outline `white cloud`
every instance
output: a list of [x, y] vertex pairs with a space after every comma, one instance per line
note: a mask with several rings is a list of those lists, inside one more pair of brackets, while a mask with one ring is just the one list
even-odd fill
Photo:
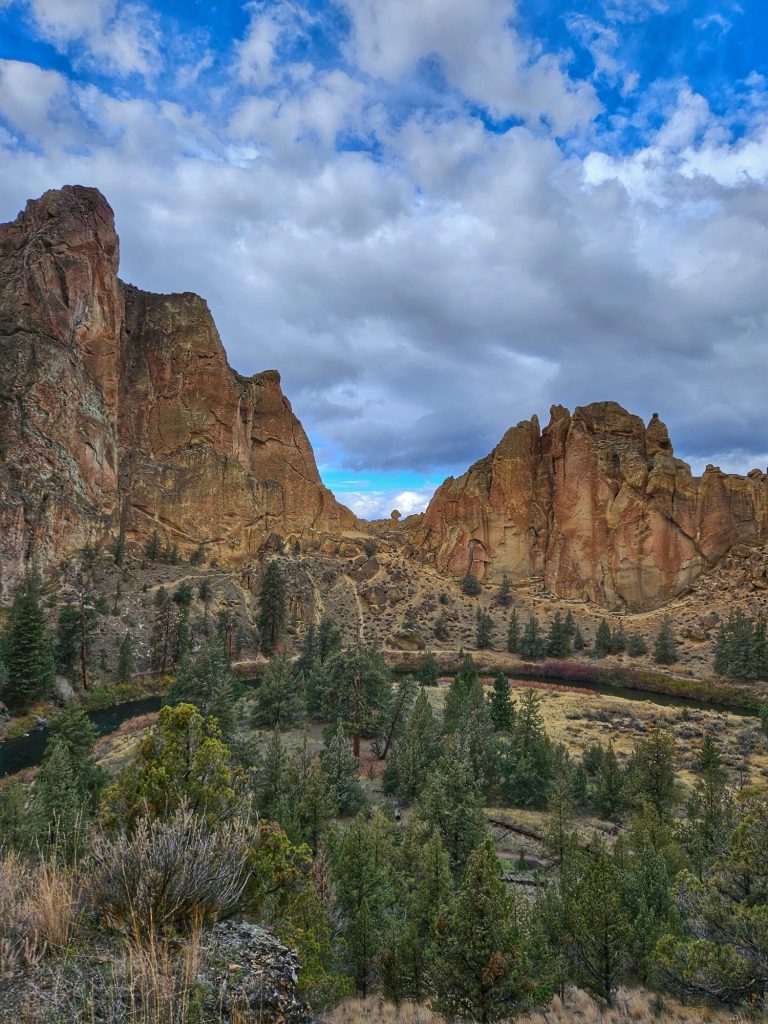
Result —
[[485, 106], [497, 118], [515, 116], [535, 121], [545, 116], [558, 133], [566, 133], [588, 122], [599, 110], [592, 87], [586, 82], [570, 80], [559, 55], [544, 53], [536, 42], [523, 39], [514, 29], [515, 5], [507, 0], [427, 0], [344, 0], [355, 30], [348, 49], [349, 58], [366, 73], [394, 82], [411, 73], [424, 57], [438, 56], [450, 83], [470, 99]]
[[134, 73], [149, 77], [155, 72], [158, 59], [158, 34], [156, 17], [145, 5], [120, 2], [116, 0], [19, 0], [27, 9], [41, 37], [64, 52], [77, 43], [85, 49], [76, 57], [81, 63], [98, 64], [100, 71], [122, 76]]
[[389, 519], [393, 510], [398, 510], [403, 517], [424, 511], [435, 489], [431, 488], [419, 491], [373, 491], [347, 492], [337, 491], [337, 497], [359, 517], [365, 519]]

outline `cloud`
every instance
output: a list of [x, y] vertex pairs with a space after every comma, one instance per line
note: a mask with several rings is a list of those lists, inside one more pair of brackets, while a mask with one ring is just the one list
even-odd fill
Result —
[[[340, 496], [362, 515], [420, 508], [430, 489], [403, 485], [401, 471], [457, 473], [491, 449], [509, 425], [535, 412], [546, 421], [548, 406], [614, 399], [645, 417], [659, 410], [679, 452], [699, 462], [720, 461], [724, 469], [765, 463], [768, 302], [765, 288], [768, 217], [766, 81], [745, 73], [717, 106], [682, 76], [628, 92], [617, 108], [599, 110], [596, 95], [605, 79], [628, 83], [610, 37], [596, 36], [605, 63], [593, 82], [580, 81], [558, 48], [523, 35], [511, 6], [498, 0], [348, 3], [349, 25], [318, 54], [311, 48], [318, 29], [301, 4], [254, 5], [240, 44], [223, 53], [192, 47], [161, 93], [67, 75], [19, 60], [0, 62], [0, 219], [12, 219], [28, 198], [69, 181], [100, 186], [116, 209], [124, 279], [157, 291], [196, 290], [208, 299], [234, 366], [246, 374], [274, 366], [318, 449], [355, 471], [392, 473], [392, 485], [351, 486]], [[59, 4], [40, 31], [61, 40], [95, 39], [80, 6]], [[98, 32], [107, 34], [129, 8], [108, 3], [96, 6]], [[620, 43], [641, 11], [623, 3], [612, 24]], [[429, 83], [418, 77], [431, 60], [442, 69]], [[509, 113], [511, 128], [493, 120]]]
[[403, 518], [412, 514], [424, 511], [435, 489], [419, 491], [373, 491], [351, 492], [337, 491], [337, 497], [359, 517], [365, 519], [376, 519], [389, 518], [392, 511], [398, 510]]
[[[41, 38], [53, 45], [62, 52], [73, 52], [77, 64], [97, 66], [100, 72], [123, 76], [135, 73], [149, 78], [155, 72], [158, 59], [158, 40], [157, 17], [146, 5], [120, 2], [116, 0], [18, 0], [34, 23]], [[80, 50], [72, 50], [76, 44]]]
[[537, 44], [523, 38], [514, 27], [515, 5], [507, 0], [474, 0], [470, 5], [463, 0], [385, 0], [346, 0], [345, 4], [354, 29], [348, 48], [349, 58], [366, 73], [393, 82], [413, 73], [423, 59], [437, 57], [450, 85], [500, 119], [516, 117], [536, 122], [545, 117], [558, 134], [567, 133], [592, 119], [599, 109], [592, 87], [587, 82], [571, 80], [564, 67], [568, 55], [545, 52]]

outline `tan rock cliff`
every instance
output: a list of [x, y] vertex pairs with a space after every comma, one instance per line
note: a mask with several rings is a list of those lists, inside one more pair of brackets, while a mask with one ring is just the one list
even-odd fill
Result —
[[726, 474], [710, 466], [701, 478], [694, 478], [687, 464], [675, 458], [665, 425], [654, 415], [648, 426], [615, 403], [606, 402], [575, 409], [573, 415], [559, 405], [552, 408], [550, 424], [541, 433], [536, 417], [508, 430], [495, 450], [457, 479], [448, 478], [437, 491], [413, 536], [413, 545], [441, 568], [458, 577], [470, 572], [482, 579], [498, 583], [505, 573], [513, 583], [541, 576], [547, 589], [560, 598], [586, 599], [616, 609], [654, 608], [684, 591], [704, 571], [716, 564], [736, 542], [764, 542], [768, 537], [768, 478], [760, 471], [745, 477]]
[[270, 534], [300, 535], [308, 531], [337, 531], [354, 526], [354, 516], [322, 485], [309, 441], [281, 391], [279, 375], [272, 370], [246, 379], [231, 369], [206, 303], [196, 295], [152, 295], [121, 283], [117, 277], [119, 247], [111, 208], [97, 190], [68, 186], [30, 202], [14, 223], [0, 226], [0, 581], [10, 583], [29, 562], [43, 568], [90, 543], [123, 535], [128, 543], [142, 543], [154, 529], [188, 553], [202, 542], [209, 556], [233, 565], [255, 554]]

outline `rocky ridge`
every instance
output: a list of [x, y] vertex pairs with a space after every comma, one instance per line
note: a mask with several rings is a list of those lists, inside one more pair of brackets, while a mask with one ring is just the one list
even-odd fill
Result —
[[271, 370], [246, 379], [231, 369], [206, 302], [193, 294], [153, 295], [123, 283], [118, 279], [119, 247], [111, 208], [98, 190], [68, 185], [31, 202], [13, 223], [0, 226], [0, 567], [3, 584], [12, 582], [30, 561], [43, 570], [89, 543], [143, 544], [154, 530], [186, 555], [202, 544], [207, 558], [237, 565], [256, 555], [273, 532], [286, 536], [354, 528], [354, 516], [322, 485], [310, 444], [281, 389], [279, 374]]
[[675, 457], [666, 427], [655, 413], [648, 425], [614, 402], [600, 402], [570, 412], [554, 405], [548, 426], [541, 432], [536, 416], [508, 430], [497, 447], [457, 479], [448, 478], [434, 495], [423, 518], [413, 526], [412, 545], [426, 558], [455, 578], [470, 573], [485, 581], [497, 584], [505, 574], [513, 584], [540, 578], [546, 590], [558, 598], [590, 601], [614, 610], [640, 610], [658, 607], [686, 591], [701, 574], [718, 564], [735, 545], [763, 544], [768, 538], [768, 475], [756, 469], [747, 476], [729, 475], [710, 465], [701, 478], [693, 477], [689, 465]]

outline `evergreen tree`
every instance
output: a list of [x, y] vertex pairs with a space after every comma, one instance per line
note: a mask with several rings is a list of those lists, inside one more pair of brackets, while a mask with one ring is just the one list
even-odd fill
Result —
[[650, 959], [658, 941], [669, 929], [672, 910], [670, 891], [672, 881], [663, 854], [647, 838], [640, 847], [625, 859], [624, 867], [620, 874], [622, 901], [630, 927], [629, 943], [634, 965], [634, 972], [645, 983], [651, 971]]
[[447, 615], [446, 615], [445, 611], [441, 611], [435, 622], [434, 631], [434, 638], [442, 642], [448, 640], [450, 633]]
[[151, 561], [157, 561], [161, 555], [161, 544], [158, 531], [154, 530], [149, 539], [145, 548], [145, 556]]
[[677, 644], [672, 625], [672, 621], [669, 616], [665, 616], [654, 643], [653, 652], [654, 661], [658, 664], [666, 665], [673, 664], [677, 659]]
[[561, 772], [557, 774], [549, 794], [547, 806], [549, 817], [545, 841], [546, 850], [553, 865], [558, 872], [562, 872], [567, 861], [573, 854], [578, 844], [573, 825], [574, 819], [574, 810], [569, 776], [569, 772]]
[[88, 799], [69, 744], [62, 738], [54, 737], [47, 744], [45, 755], [36, 779], [27, 819], [27, 830], [31, 842], [40, 848], [52, 848], [67, 859], [73, 858], [83, 843], [88, 822], [87, 804]]
[[141, 741], [134, 759], [105, 791], [102, 803], [104, 824], [108, 827], [132, 827], [137, 819], [145, 813], [160, 816], [169, 815], [183, 803], [208, 820], [229, 820], [240, 815], [248, 803], [243, 776], [232, 767], [230, 753], [221, 740], [221, 734], [216, 722], [203, 716], [194, 705], [183, 703], [161, 708], [156, 725]]
[[330, 820], [338, 813], [338, 803], [330, 784], [327, 773], [323, 770], [319, 758], [313, 758], [301, 787], [298, 805], [298, 815], [305, 837], [314, 853], [317, 850], [320, 838], [324, 833]]
[[610, 651], [613, 655], [622, 653], [626, 650], [627, 642], [623, 626], [621, 623], [611, 631], [610, 646]]
[[8, 675], [4, 693], [9, 707], [18, 708], [26, 706], [29, 702], [46, 694], [52, 684], [55, 670], [52, 647], [46, 632], [45, 621], [40, 601], [40, 586], [38, 578], [30, 574], [18, 586], [9, 612], [4, 640], [4, 660]]
[[98, 736], [98, 730], [81, 706], [74, 702], [70, 703], [51, 723], [49, 745], [54, 741], [60, 742], [67, 746], [76, 782], [79, 786], [83, 800], [88, 799], [95, 805], [101, 788], [105, 780], [105, 771], [95, 763], [94, 752]]
[[573, 651], [579, 652], [585, 649], [586, 644], [582, 633], [578, 625], [575, 625], [572, 641]]
[[540, 628], [536, 615], [532, 612], [526, 625], [519, 643], [519, 652], [522, 657], [526, 659], [537, 659], [543, 657], [546, 650], [546, 646], [540, 634]]
[[204, 577], [200, 582], [198, 588], [198, 596], [204, 607], [204, 616], [203, 629], [205, 634], [208, 635], [209, 629], [209, 621], [210, 609], [213, 599], [213, 590], [209, 580]]
[[323, 697], [325, 719], [340, 721], [352, 736], [355, 756], [359, 757], [360, 735], [376, 736], [381, 734], [392, 698], [392, 675], [380, 651], [375, 647], [361, 647], [336, 652], [328, 657], [325, 667], [327, 671], [328, 685]]
[[477, 597], [483, 590], [480, 583], [476, 577], [473, 574], [469, 573], [461, 580], [460, 587], [461, 591], [467, 596]]
[[426, 652], [421, 657], [416, 670], [416, 678], [422, 686], [437, 686], [439, 675], [439, 668], [437, 660], [435, 656], [432, 652]]
[[263, 652], [268, 656], [275, 652], [283, 636], [286, 616], [286, 590], [284, 576], [277, 561], [273, 559], [268, 563], [262, 580], [259, 601], [259, 610], [257, 622], [261, 638]]
[[302, 712], [301, 678], [294, 670], [291, 661], [284, 655], [276, 655], [266, 666], [255, 694], [255, 705], [252, 717], [252, 724], [260, 728], [279, 729], [284, 730], [294, 725]]
[[630, 634], [627, 638], [626, 647], [627, 653], [632, 657], [644, 656], [648, 651], [646, 643], [641, 634], [635, 632]]
[[304, 678], [304, 702], [307, 713], [312, 719], [321, 719], [326, 705], [326, 694], [330, 684], [327, 664], [322, 662], [318, 658]]
[[501, 672], [496, 675], [493, 685], [493, 693], [489, 703], [490, 717], [495, 731], [510, 731], [514, 725], [515, 717], [515, 707], [510, 695], [510, 686], [505, 673]]
[[419, 811], [424, 821], [439, 833], [447, 853], [454, 877], [461, 877], [470, 852], [486, 835], [485, 819], [482, 812], [483, 800], [466, 756], [455, 747], [446, 751], [435, 764], [418, 801]]
[[765, 659], [764, 655], [765, 627], [764, 622], [759, 621], [756, 625], [740, 610], [733, 610], [726, 621], [721, 624], [715, 644], [715, 653], [714, 668], [717, 673], [735, 679], [753, 680], [765, 675]]
[[519, 622], [516, 610], [514, 608], [509, 616], [507, 636], [507, 651], [510, 653], [517, 653], [519, 648], [520, 640]]
[[322, 616], [317, 633], [317, 656], [321, 663], [325, 663], [330, 656], [341, 649], [342, 645], [342, 637], [341, 632], [332, 618], [328, 616]]
[[601, 658], [611, 653], [612, 649], [612, 643], [611, 630], [609, 624], [606, 620], [601, 620], [597, 630], [593, 649], [596, 657]]
[[73, 678], [75, 670], [80, 654], [80, 630], [81, 620], [79, 608], [68, 602], [60, 611], [58, 617], [56, 647], [55, 652], [56, 672], [68, 678]]
[[133, 639], [130, 633], [126, 633], [121, 641], [118, 653], [118, 659], [116, 673], [117, 681], [122, 684], [128, 683], [132, 681], [135, 668], [134, 646]]
[[436, 970], [437, 1008], [460, 1020], [478, 1021], [484, 1024], [509, 1017], [526, 1004], [530, 989], [529, 970], [522, 933], [518, 923], [520, 911], [507, 891], [492, 840], [486, 838], [469, 857], [465, 880], [449, 904], [448, 923]]
[[553, 753], [552, 746], [544, 728], [540, 695], [530, 688], [525, 693], [518, 707], [514, 729], [502, 754], [500, 767], [502, 787], [506, 799], [514, 806], [533, 807], [542, 807], [546, 805], [553, 767]]
[[451, 681], [445, 702], [443, 727], [445, 732], [453, 732], [463, 719], [469, 694], [474, 684], [478, 681], [479, 677], [475, 663], [470, 655], [464, 654], [459, 670]]
[[474, 780], [480, 790], [486, 791], [495, 781], [497, 767], [496, 749], [493, 726], [481, 684], [477, 680], [470, 689], [464, 715], [457, 730], [457, 747], [466, 759], [471, 769]]
[[364, 805], [366, 797], [358, 776], [358, 763], [349, 740], [341, 724], [339, 724], [331, 740], [322, 753], [320, 762], [331, 796], [342, 815], [356, 814]]
[[506, 574], [504, 574], [499, 589], [497, 600], [498, 604], [503, 608], [507, 608], [511, 602], [512, 588], [509, 580]]
[[646, 738], [636, 744], [628, 767], [629, 785], [632, 794], [638, 804], [648, 802], [661, 817], [669, 815], [676, 801], [677, 796], [674, 771], [675, 742], [673, 737], [655, 726]]
[[493, 622], [490, 615], [478, 608], [476, 618], [476, 646], [478, 650], [485, 650], [492, 648], [492, 632]]
[[595, 808], [604, 819], [612, 820], [626, 807], [625, 784], [624, 774], [618, 763], [612, 742], [602, 755], [597, 773], [595, 792]]
[[286, 827], [285, 814], [288, 795], [292, 795], [295, 786], [294, 765], [279, 731], [275, 729], [271, 734], [256, 769], [255, 776], [255, 790], [259, 812], [267, 819], [274, 819], [280, 822], [281, 826]]
[[546, 654], [553, 657], [562, 657], [567, 655], [571, 652], [572, 633], [570, 628], [566, 621], [563, 620], [560, 612], [556, 612], [551, 622], [546, 643]]
[[168, 701], [172, 704], [186, 703], [194, 705], [203, 715], [216, 717], [222, 734], [226, 737], [232, 736], [234, 724], [234, 707], [241, 694], [241, 685], [232, 670], [225, 645], [220, 637], [214, 637], [202, 646], [195, 656], [182, 661], [176, 679], [168, 692]]
[[567, 867], [561, 879], [563, 921], [569, 958], [575, 978], [579, 983], [612, 1006], [619, 983], [628, 966], [630, 927], [627, 912], [623, 902], [619, 874], [602, 840], [595, 840], [589, 853], [578, 853]]
[[392, 884], [389, 871], [392, 849], [379, 812], [375, 812], [369, 822], [358, 817], [347, 830], [338, 832], [332, 837], [331, 854], [339, 906], [343, 914], [347, 956], [357, 992], [363, 997], [367, 996], [373, 982], [375, 965], [384, 939], [386, 924], [386, 913], [392, 898]]
[[383, 778], [385, 792], [395, 794], [411, 802], [423, 788], [425, 779], [440, 753], [440, 731], [429, 700], [425, 691], [421, 689], [411, 710], [402, 736], [398, 739], [385, 767]]

